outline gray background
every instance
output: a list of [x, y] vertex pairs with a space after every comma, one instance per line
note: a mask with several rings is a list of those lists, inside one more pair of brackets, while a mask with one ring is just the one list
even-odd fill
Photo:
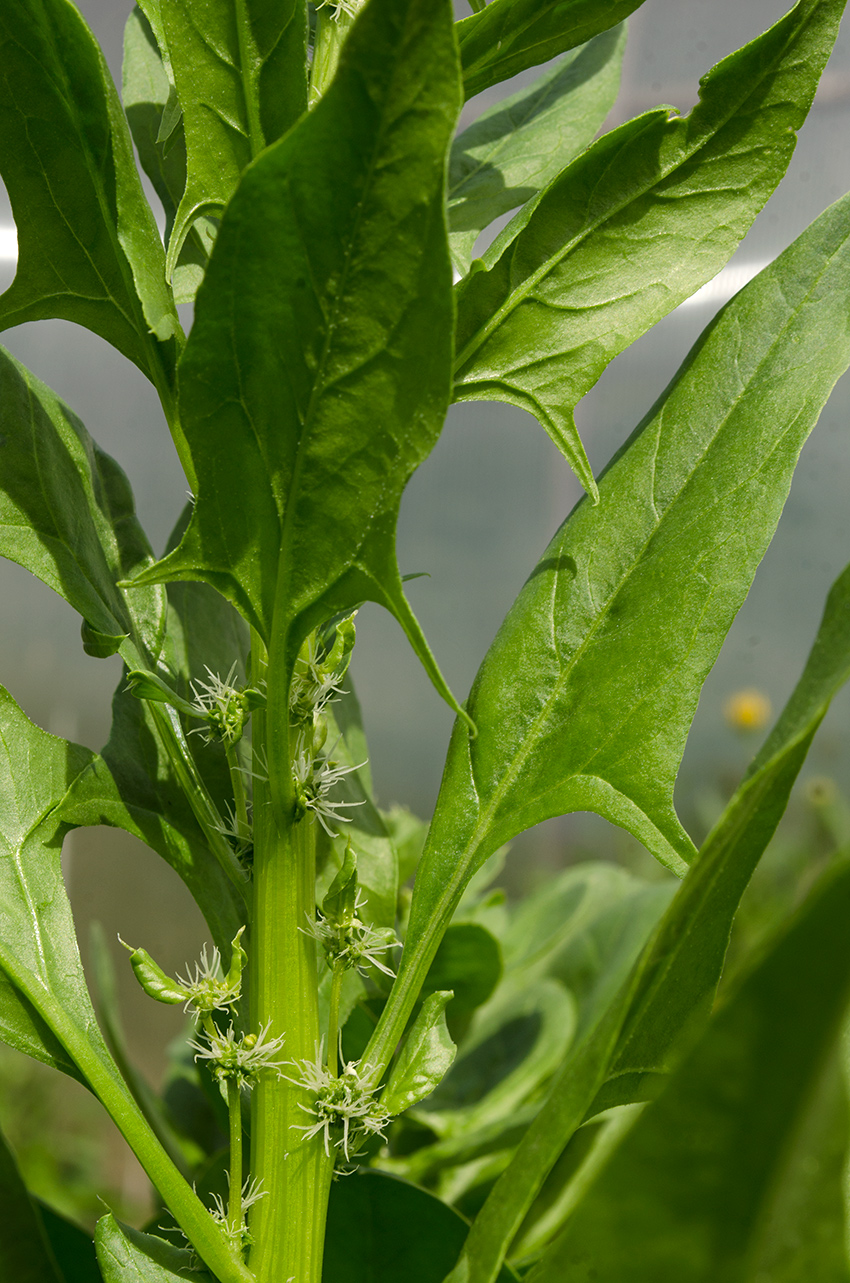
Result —
[[[579, 496], [578, 485], [543, 431], [521, 411], [486, 403], [453, 408], [438, 446], [410, 484], [400, 515], [399, 555], [402, 572], [429, 572], [408, 587], [411, 599], [452, 688], [463, 698], [500, 621], [549, 538]], [[696, 829], [752, 750], [724, 725], [721, 708], [728, 692], [757, 685], [779, 706], [793, 685], [813, 637], [827, 588], [850, 557], [848, 522], [848, 380], [839, 385], [803, 455], [780, 529], [703, 694], [680, 777], [679, 801], [685, 820]], [[132, 480], [142, 521], [159, 550], [184, 502], [186, 488], [153, 391], [141, 374], [100, 339], [70, 324], [51, 321], [6, 332], [2, 342], [71, 404], [103, 447], [117, 458]], [[108, 731], [110, 696], [119, 675], [118, 662], [89, 660], [81, 651], [77, 616], [44, 586], [14, 565], [0, 565], [0, 678], [31, 717], [52, 731], [100, 749]], [[433, 692], [393, 620], [371, 605], [360, 613], [354, 677], [364, 707], [378, 797], [427, 813], [436, 794], [452, 718]], [[695, 102], [698, 77], [721, 57], [763, 30], [789, 7], [783, 0], [714, 0], [648, 0], [631, 21], [623, 90], [608, 127], [662, 101], [686, 111]], [[72, 836], [67, 857], [70, 886], [84, 943], [87, 920], [99, 917], [108, 931], [150, 948], [167, 965], [182, 965], [205, 936], [192, 904], [171, 870], [123, 834], [90, 831]], [[735, 259], [747, 270], [772, 258], [850, 186], [850, 26], [846, 23], [787, 177], [758, 220]], [[727, 273], [706, 300], [685, 305], [614, 363], [576, 415], [594, 468], [599, 470], [661, 391], [703, 326], [736, 286]], [[549, 823], [516, 845], [513, 878], [564, 861], [590, 842], [603, 854], [616, 852], [621, 839], [604, 822], [574, 817]], [[841, 697], [819, 735], [805, 773], [827, 772], [848, 784], [848, 697]], [[103, 46], [116, 78], [120, 77], [121, 37], [128, 6], [123, 0], [77, 0]], [[161, 1063], [157, 1048], [178, 1023], [173, 1013], [133, 1006], [131, 1038], [152, 1070]], [[117, 1178], [131, 1194], [141, 1189], [133, 1163], [121, 1161]], [[0, 261], [0, 290], [12, 279], [14, 264]], [[11, 222], [4, 191], [0, 188], [0, 226]], [[467, 118], [489, 101], [485, 94], [467, 107]]]

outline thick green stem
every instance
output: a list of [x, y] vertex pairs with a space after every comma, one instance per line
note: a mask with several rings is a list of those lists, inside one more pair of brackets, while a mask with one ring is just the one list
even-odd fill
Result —
[[243, 1173], [241, 1095], [239, 1084], [235, 1079], [229, 1079], [227, 1085], [227, 1098], [229, 1121], [229, 1181], [228, 1226], [237, 1242], [242, 1225], [242, 1195]]
[[[269, 779], [256, 781], [254, 801], [254, 914], [252, 926], [251, 1024], [254, 1030], [270, 1025], [271, 1036], [286, 1034], [286, 1059], [292, 1063], [285, 1077], [266, 1071], [252, 1091], [252, 1172], [265, 1194], [251, 1212], [252, 1246], [250, 1264], [258, 1283], [320, 1283], [327, 1201], [334, 1160], [325, 1155], [321, 1134], [305, 1139], [310, 1096], [297, 1084], [299, 1061], [315, 1062], [319, 1044], [318, 991], [315, 943], [304, 929], [315, 912], [315, 823], [307, 817], [297, 822], [269, 803], [271, 793], [277, 798], [289, 791], [278, 775], [291, 770], [288, 754], [282, 759], [286, 735], [269, 735], [268, 713], [256, 711], [253, 726], [255, 746], [264, 746]], [[270, 710], [285, 707], [283, 692], [275, 689], [280, 676], [267, 664], [261, 640], [253, 634], [253, 680], [267, 680]]]

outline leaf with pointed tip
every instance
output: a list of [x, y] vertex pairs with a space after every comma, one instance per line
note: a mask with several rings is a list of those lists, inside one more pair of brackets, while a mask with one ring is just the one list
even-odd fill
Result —
[[175, 1283], [179, 1280], [197, 1279], [193, 1252], [179, 1248], [161, 1238], [147, 1234], [120, 1223], [110, 1214], [98, 1221], [95, 1236], [97, 1258], [105, 1283]]
[[703, 844], [698, 857], [658, 928], [610, 1075], [593, 1107], [593, 1112], [654, 1095], [670, 1065], [684, 1031], [695, 1031], [708, 1017], [721, 972], [734, 916], [747, 884], [782, 815], [806, 753], [835, 693], [850, 679], [850, 565], [835, 582], [828, 597], [821, 625], [801, 678], [764, 745], [748, 769], [747, 775]]
[[474, 682], [467, 708], [482, 729], [474, 740], [460, 721], [455, 726], [437, 806], [415, 885], [406, 944], [393, 997], [372, 1047], [378, 1049], [419, 986], [464, 886], [486, 857], [518, 832], [569, 810], [591, 810], [635, 834], [663, 864], [682, 875], [695, 852], [673, 808], [673, 785], [701, 688], [776, 528], [799, 453], [835, 381], [850, 362], [850, 196], [826, 211], [800, 238], [732, 300], [702, 334], [677, 376], [603, 476], [599, 506], [582, 499], [556, 535], [508, 614]]
[[126, 478], [117, 464], [97, 447], [80, 421], [57, 396], [0, 347], [0, 553], [33, 573], [68, 601], [96, 635], [121, 637], [132, 631], [154, 656], [160, 649], [165, 622], [165, 597], [162, 590], [123, 593], [116, 582], [153, 561], [151, 550], [135, 515], [133, 498]]
[[20, 1175], [15, 1160], [3, 1137], [0, 1133], [0, 1204], [3, 1210], [0, 1220], [0, 1278], [16, 1283], [66, 1283], [58, 1269], [38, 1209], [33, 1203]]
[[841, 859], [827, 872], [778, 941], [729, 1002], [716, 1014], [703, 1037], [678, 1067], [660, 1098], [647, 1107], [569, 1220], [562, 1234], [528, 1277], [531, 1282], [619, 1283], [624, 1277], [637, 1283], [699, 1283], [708, 1278], [748, 1283], [769, 1278], [795, 1283], [817, 1278], [843, 1283], [850, 1279], [846, 1250], [843, 1181], [848, 1139], [848, 1105], [838, 1066], [841, 1027], [850, 994], [850, 951], [847, 947], [847, 923], [850, 912], [850, 864]]
[[307, 109], [307, 21], [305, 0], [170, 0], [165, 4], [157, 4], [182, 115], [187, 159], [187, 182], [175, 218], [168, 256], [169, 274], [191, 225], [201, 215], [220, 212], [227, 204], [245, 168], [265, 147], [279, 140]]
[[442, 1080], [455, 1058], [457, 1048], [450, 1035], [446, 1023], [445, 1010], [453, 995], [452, 991], [437, 991], [428, 996], [402, 1044], [381, 1098], [382, 1105], [392, 1114], [398, 1114], [427, 1097]]
[[462, 64], [465, 95], [470, 98], [488, 87], [583, 44], [620, 23], [639, 7], [643, 0], [492, 0], [456, 25]]
[[517, 215], [484, 255], [483, 266], [459, 283], [455, 399], [504, 401], [529, 411], [542, 423], [592, 496], [597, 489], [574, 422], [573, 410], [615, 356], [721, 270], [784, 173], [834, 40], [846, 0], [803, 0], [773, 28], [717, 65], [700, 83], [700, 102], [686, 118], [669, 118], [670, 108], [650, 112], [605, 135]]
[[525, 203], [560, 173], [592, 141], [614, 103], [618, 91], [626, 34], [624, 27], [604, 33], [571, 54], [524, 89], [494, 105], [453, 141], [449, 177], [449, 241], [454, 265], [463, 275], [469, 268], [471, 252], [479, 233], [499, 216]]
[[76, 8], [65, 0], [5, 0], [0, 11], [0, 134], [3, 138], [0, 165], [18, 230], [19, 257], [16, 278], [0, 299], [0, 329], [39, 319], [61, 318], [81, 324], [107, 340], [147, 374], [164, 395], [168, 394], [182, 332], [164, 274], [164, 252], [152, 213], [141, 188], [125, 118], [100, 49]]
[[[459, 99], [450, 6], [420, 0], [373, 0], [350, 32], [334, 82], [313, 111], [246, 171], [222, 221], [179, 376], [182, 417], [198, 475], [198, 498], [181, 546], [136, 582], [204, 578], [232, 601], [290, 666], [308, 630], [365, 599], [381, 602], [398, 617], [439, 691], [451, 698], [404, 595], [395, 555], [395, 526], [403, 488], [438, 438], [449, 399], [452, 319], [451, 278], [443, 211], [446, 152]], [[398, 167], [399, 154], [413, 159]]]

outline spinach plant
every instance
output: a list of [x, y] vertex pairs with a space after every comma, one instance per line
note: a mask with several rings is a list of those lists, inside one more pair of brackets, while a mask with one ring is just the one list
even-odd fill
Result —
[[[448, 0], [139, 0], [126, 26], [123, 108], [97, 44], [71, 0], [5, 0], [0, 11], [0, 160], [20, 239], [17, 277], [0, 300], [2, 327], [57, 317], [84, 325], [133, 361], [157, 389], [193, 497], [159, 560], [138, 524], [128, 481], [68, 407], [8, 354], [0, 355], [0, 548], [78, 611], [86, 653], [124, 659], [111, 736], [100, 754], [46, 733], [2, 692], [0, 1036], [13, 1047], [89, 1085], [136, 1153], [163, 1205], [144, 1232], [104, 1215], [91, 1237], [28, 1195], [9, 1151], [0, 1153], [2, 1277], [22, 1283], [161, 1283], [197, 1275], [229, 1283], [490, 1283], [494, 1280], [850, 1280], [841, 1189], [848, 1135], [838, 1036], [850, 993], [850, 866], [841, 855], [713, 1014], [731, 923], [831, 698], [850, 673], [850, 568], [835, 583], [800, 684], [699, 852], [675, 814], [672, 788], [701, 688], [775, 530], [800, 450], [850, 356], [850, 199], [839, 200], [720, 312], [602, 476], [592, 475], [573, 410], [614, 357], [722, 269], [785, 170], [835, 37], [845, 0], [801, 0], [773, 27], [708, 72], [689, 116], [661, 106], [597, 137], [616, 95], [627, 18], [641, 0], [480, 0], [457, 22]], [[401, 495], [457, 400], [502, 400], [532, 412], [587, 490], [528, 576], [461, 706], [449, 689], [407, 599], [394, 544]], [[150, 998], [185, 1007], [189, 1029], [166, 1094], [153, 1093], [126, 1056], [107, 951], [97, 953], [99, 1022], [86, 984], [59, 863], [63, 838], [75, 826], [121, 826], [160, 854], [186, 883], [209, 925], [211, 945], [184, 976], [167, 976], [137, 940], [127, 959]], [[431, 825], [376, 805], [349, 664], [363, 602], [391, 611], [456, 721]], [[590, 810], [632, 833], [670, 874], [651, 883], [605, 863], [573, 866], [517, 907], [491, 888], [506, 842], [547, 817]], [[544, 72], [454, 136], [462, 100], [544, 62]], [[135, 154], [163, 206], [164, 239], [143, 191]], [[480, 259], [472, 257], [480, 232], [517, 210]], [[195, 301], [187, 336], [176, 306]]]

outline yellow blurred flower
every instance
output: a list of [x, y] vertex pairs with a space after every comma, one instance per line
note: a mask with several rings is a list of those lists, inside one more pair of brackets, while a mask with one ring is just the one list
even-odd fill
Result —
[[728, 697], [724, 703], [723, 710], [727, 724], [733, 729], [740, 732], [751, 732], [763, 729], [769, 723], [772, 713], [772, 707], [769, 698], [762, 692], [753, 687], [735, 692]]

